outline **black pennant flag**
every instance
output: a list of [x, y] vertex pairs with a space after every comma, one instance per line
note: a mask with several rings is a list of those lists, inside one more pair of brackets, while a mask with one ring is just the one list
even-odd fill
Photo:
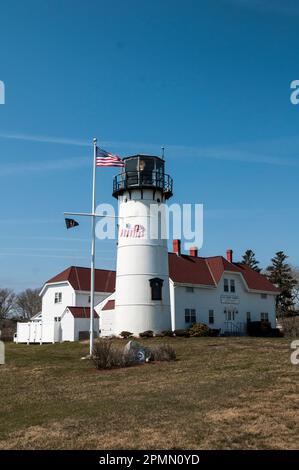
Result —
[[79, 223], [73, 219], [67, 218], [65, 218], [66, 228], [68, 229], [73, 228], [79, 225]]

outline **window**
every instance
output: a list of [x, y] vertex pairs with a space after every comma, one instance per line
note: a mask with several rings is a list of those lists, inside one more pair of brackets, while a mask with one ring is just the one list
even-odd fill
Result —
[[267, 299], [267, 294], [262, 293], [261, 296], [262, 299]]
[[224, 312], [226, 319], [226, 321], [234, 321], [236, 318], [237, 313], [238, 315], [238, 310], [234, 309], [225, 309]]
[[230, 281], [230, 292], [234, 293], [235, 291], [235, 281], [236, 280], [232, 279]]
[[209, 310], [209, 322], [210, 324], [214, 324], [214, 310]]
[[151, 289], [151, 299], [154, 300], [162, 300], [162, 292], [163, 280], [159, 278], [154, 278], [149, 280]]
[[186, 292], [191, 293], [195, 292], [194, 291], [194, 288], [190, 286], [187, 286], [186, 288]]
[[229, 284], [228, 279], [224, 279], [224, 292], [229, 292]]
[[250, 322], [251, 320], [251, 312], [247, 312], [246, 314], [247, 322]]
[[90, 305], [91, 300], [91, 296], [89, 294], [88, 298], [88, 302]]
[[185, 308], [185, 323], [190, 324], [196, 323], [196, 311], [195, 309], [191, 309], [187, 308], [186, 310]]
[[269, 316], [267, 312], [262, 312], [261, 315], [261, 321], [269, 321]]
[[61, 303], [62, 301], [62, 292], [55, 292], [54, 304], [55, 303]]

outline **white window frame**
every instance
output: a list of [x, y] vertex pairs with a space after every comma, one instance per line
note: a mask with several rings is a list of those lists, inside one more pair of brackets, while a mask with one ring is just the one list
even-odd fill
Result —
[[54, 297], [54, 303], [57, 304], [63, 303], [62, 302], [62, 293], [61, 291], [59, 292], [55, 292]]
[[[197, 319], [197, 314], [196, 309], [192, 308], [185, 308], [185, 324], [192, 324], [196, 323]], [[189, 316], [189, 321], [187, 321], [187, 319]], [[191, 320], [193, 319], [194, 321]]]
[[235, 308], [225, 308], [224, 311], [225, 317], [227, 322], [231, 321], [235, 321], [236, 319], [236, 315], [238, 314], [238, 310]]
[[269, 321], [269, 313], [267, 312], [261, 312], [260, 317], [261, 321]]

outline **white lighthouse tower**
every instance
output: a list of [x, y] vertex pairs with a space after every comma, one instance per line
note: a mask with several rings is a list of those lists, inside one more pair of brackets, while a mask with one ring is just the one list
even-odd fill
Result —
[[119, 201], [119, 223], [117, 257], [115, 304], [114, 321], [114, 330], [117, 335], [123, 331], [129, 331], [136, 335], [147, 330], [151, 330], [155, 333], [170, 329], [171, 322], [167, 240], [163, 238], [159, 229], [153, 238], [151, 226], [163, 226], [165, 214], [161, 209], [166, 200], [172, 196], [172, 180], [164, 171], [165, 161], [158, 156], [136, 155], [124, 159], [125, 166], [122, 173], [114, 178], [113, 194]]

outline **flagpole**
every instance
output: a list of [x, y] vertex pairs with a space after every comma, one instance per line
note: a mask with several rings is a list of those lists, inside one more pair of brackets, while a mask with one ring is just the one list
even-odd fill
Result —
[[89, 349], [90, 356], [92, 355], [94, 346], [94, 307], [95, 275], [95, 226], [96, 218], [95, 214], [96, 208], [96, 158], [97, 140], [95, 137], [93, 140], [94, 155], [93, 153], [93, 164], [92, 187], [92, 208], [91, 212], [92, 222], [91, 247], [91, 271], [90, 294], [90, 351]]

